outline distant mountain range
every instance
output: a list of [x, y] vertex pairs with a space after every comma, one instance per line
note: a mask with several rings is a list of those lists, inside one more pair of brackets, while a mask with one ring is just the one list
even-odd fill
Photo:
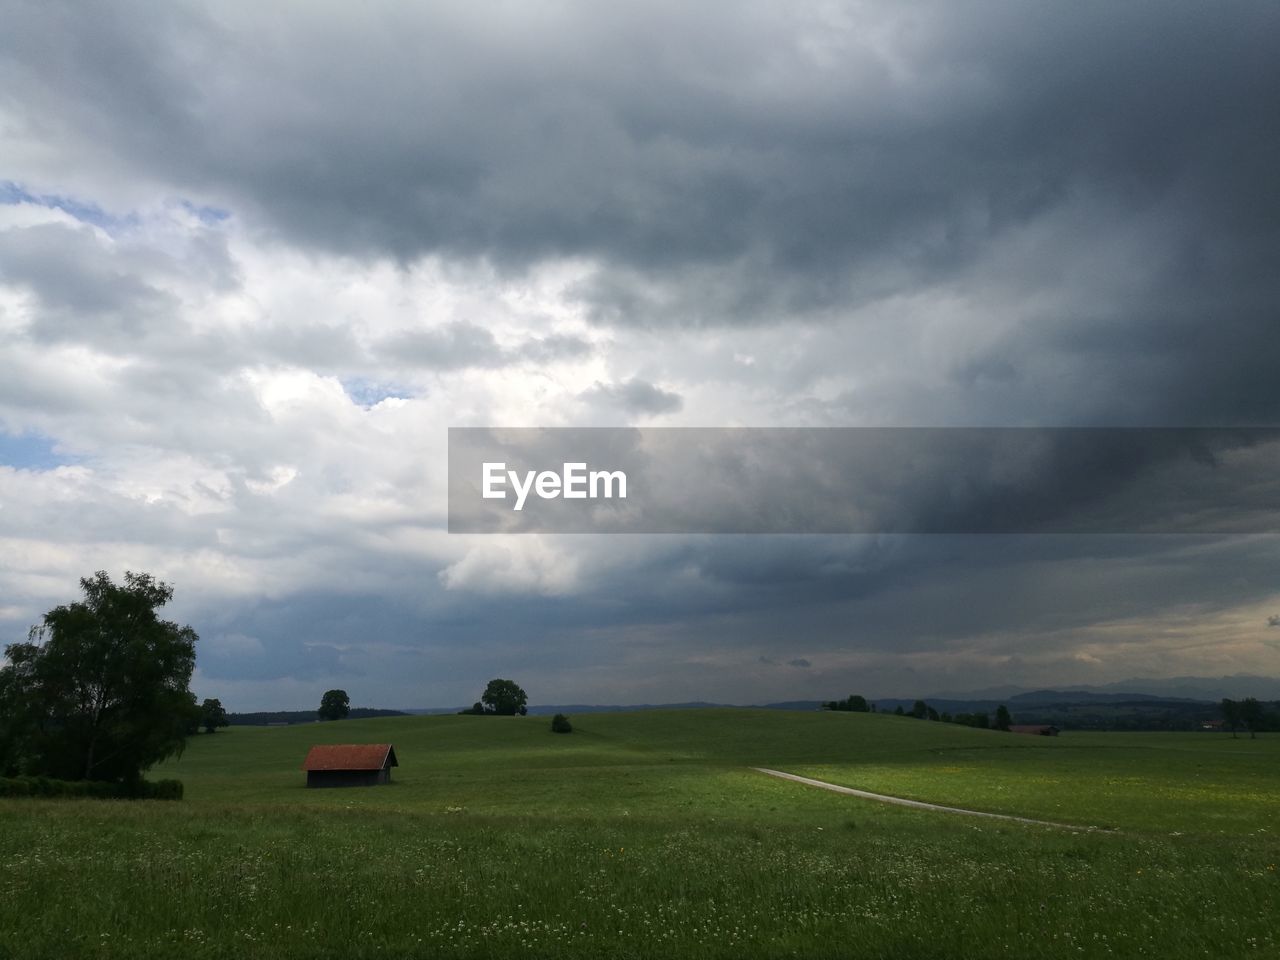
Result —
[[[1061, 688], [1059, 694], [1091, 694], [1122, 695], [1130, 700], [1134, 694], [1166, 698], [1219, 702], [1224, 698], [1239, 699], [1254, 697], [1260, 700], [1280, 700], [1280, 678], [1243, 674], [1217, 677], [1185, 676], [1161, 679], [1137, 678], [1099, 685], [1072, 685]], [[1030, 688], [1006, 685], [971, 691], [936, 693], [923, 699], [929, 700], [1002, 700], [1025, 695], [1037, 696], [1044, 692]]]
[[[994, 709], [1001, 704], [1025, 709], [1060, 704], [1086, 704], [1103, 705], [1147, 703], [1218, 704], [1223, 698], [1242, 699], [1250, 696], [1265, 701], [1280, 700], [1280, 678], [1240, 674], [1215, 678], [1186, 676], [1164, 679], [1132, 679], [1101, 685], [1075, 685], [1054, 690], [1007, 685], [971, 691], [937, 693], [920, 697], [937, 710], [955, 713]], [[614, 712], [735, 706], [748, 706], [787, 710], [818, 710], [825, 700], [793, 700], [749, 705], [699, 701], [678, 703], [606, 704], [557, 704], [529, 706], [529, 713], [535, 715]], [[916, 698], [872, 698], [880, 710], [892, 710], [899, 705], [909, 708]], [[405, 710], [417, 714], [457, 712], [454, 708]], [[844, 696], [834, 691], [832, 698]]]

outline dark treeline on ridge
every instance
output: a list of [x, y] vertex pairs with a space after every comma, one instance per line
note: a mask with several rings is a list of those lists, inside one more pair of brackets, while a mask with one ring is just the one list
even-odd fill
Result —
[[[1000, 730], [1010, 725], [1052, 725], [1065, 729], [1104, 731], [1247, 731], [1251, 733], [1280, 731], [1280, 701], [1261, 701], [1251, 697], [1238, 701], [1227, 699], [1219, 702], [1141, 695], [1108, 694], [1104, 695], [1043, 691], [1011, 698], [1007, 704], [991, 700], [921, 699], [912, 700], [893, 698], [870, 701], [860, 695], [822, 703], [822, 709], [843, 712], [877, 712]], [[1001, 718], [1001, 710], [1008, 710], [1008, 716]]]
[[[248, 726], [281, 725], [320, 722], [317, 710], [297, 710], [295, 711], [265, 711], [230, 713], [227, 716], [230, 726]], [[379, 717], [402, 716], [408, 715], [404, 711], [387, 709], [357, 707], [349, 709], [345, 719], [363, 719]]]

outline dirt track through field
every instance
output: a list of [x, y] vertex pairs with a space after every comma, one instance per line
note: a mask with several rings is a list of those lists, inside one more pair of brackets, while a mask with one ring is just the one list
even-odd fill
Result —
[[979, 811], [953, 807], [889, 796], [856, 789], [767, 768], [750, 768], [761, 773], [838, 793], [881, 802], [924, 810], [989, 818], [1035, 825], [1083, 831], [1097, 830], [1097, 827], [1067, 824], [1040, 820], [1017, 816]]

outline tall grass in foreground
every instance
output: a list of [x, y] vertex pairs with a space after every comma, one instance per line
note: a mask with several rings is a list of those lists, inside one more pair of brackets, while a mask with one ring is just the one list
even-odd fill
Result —
[[1274, 838], [1212, 843], [1181, 837], [1142, 837], [1017, 827], [850, 805], [835, 796], [817, 800], [798, 824], [695, 818], [601, 824], [543, 817], [478, 817], [465, 812], [429, 814], [287, 807], [274, 810], [207, 807], [197, 813], [174, 804], [67, 801], [0, 801], [0, 954], [9, 957], [99, 956], [104, 957], [652, 957], [1174, 957], [1276, 955], [1280, 899]]

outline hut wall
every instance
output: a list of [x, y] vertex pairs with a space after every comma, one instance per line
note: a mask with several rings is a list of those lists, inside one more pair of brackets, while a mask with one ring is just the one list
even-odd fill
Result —
[[390, 778], [389, 770], [384, 768], [380, 770], [364, 771], [307, 771], [307, 787], [333, 787], [368, 786], [388, 783]]

